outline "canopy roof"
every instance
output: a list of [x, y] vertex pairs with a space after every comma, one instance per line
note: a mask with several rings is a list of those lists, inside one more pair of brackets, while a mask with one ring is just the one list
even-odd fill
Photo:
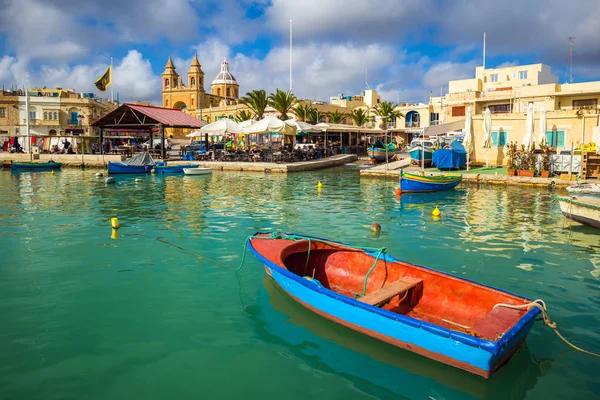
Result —
[[456, 121], [443, 124], [435, 125], [424, 128], [424, 135], [429, 136], [436, 136], [445, 134], [457, 130], [462, 130], [465, 126], [465, 120], [460, 120]]
[[248, 127], [242, 129], [243, 133], [252, 134], [258, 134], [274, 132], [275, 133], [280, 133], [284, 135], [296, 135], [296, 128], [289, 125], [283, 121], [271, 116], [266, 116], [265, 118], [252, 124]]
[[196, 128], [201, 128], [207, 123], [202, 121], [179, 110], [150, 106], [146, 106], [134, 104], [124, 104], [93, 123], [92, 126], [103, 128], [120, 128], [127, 127], [150, 128], [161, 124], [165, 127]]
[[372, 133], [383, 133], [387, 132], [386, 130], [369, 128], [365, 128], [357, 126], [345, 124], [338, 124], [321, 122], [321, 123], [315, 125], [315, 127], [319, 128], [324, 131], [335, 132], [351, 132]]

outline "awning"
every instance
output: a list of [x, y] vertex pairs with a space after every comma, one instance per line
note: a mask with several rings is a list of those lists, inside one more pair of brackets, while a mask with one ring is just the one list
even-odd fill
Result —
[[452, 122], [438, 125], [431, 126], [424, 128], [424, 136], [436, 136], [463, 129], [465, 125], [465, 120], [461, 120]]

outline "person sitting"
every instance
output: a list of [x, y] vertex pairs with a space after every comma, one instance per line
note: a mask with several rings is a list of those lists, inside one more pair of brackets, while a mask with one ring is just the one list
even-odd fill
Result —
[[57, 154], [59, 153], [59, 149], [57, 144], [55, 144], [51, 146], [51, 148], [50, 153], [53, 154]]

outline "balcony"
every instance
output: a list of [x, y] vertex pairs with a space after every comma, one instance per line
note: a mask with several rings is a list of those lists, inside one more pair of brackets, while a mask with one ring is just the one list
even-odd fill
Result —
[[419, 128], [420, 126], [420, 121], [405, 121], [405, 128]]

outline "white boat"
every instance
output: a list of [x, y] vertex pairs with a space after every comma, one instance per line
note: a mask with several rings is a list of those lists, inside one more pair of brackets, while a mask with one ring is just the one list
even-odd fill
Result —
[[571, 197], [565, 197], [557, 196], [556, 198], [559, 203], [561, 211], [565, 217], [582, 224], [591, 226], [596, 228], [600, 228], [600, 198], [585, 197], [581, 198]]
[[566, 189], [571, 196], [578, 197], [600, 197], [600, 185], [595, 183], [577, 183], [577, 184], [569, 186]]
[[203, 168], [200, 167], [196, 168], [184, 168], [183, 171], [185, 175], [205, 175], [210, 174], [212, 173], [212, 169], [208, 168]]

